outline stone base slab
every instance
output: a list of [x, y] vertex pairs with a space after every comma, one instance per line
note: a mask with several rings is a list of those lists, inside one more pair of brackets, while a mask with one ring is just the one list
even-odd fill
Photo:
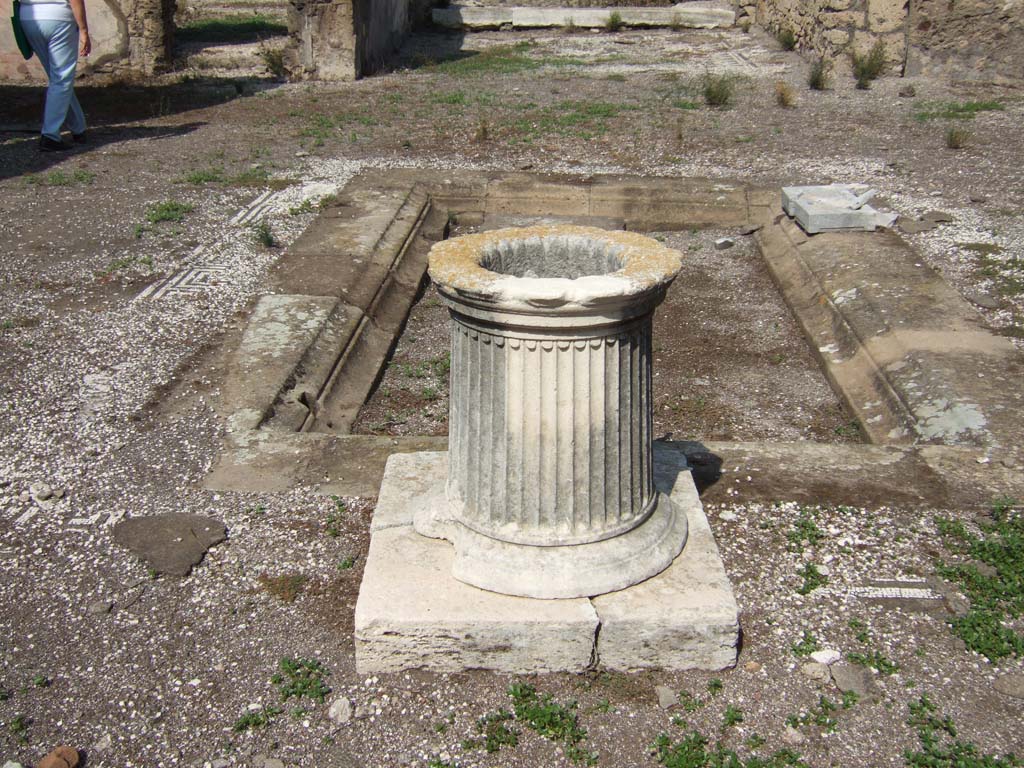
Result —
[[443, 672], [485, 669], [518, 674], [560, 671], [579, 671], [594, 666], [625, 671], [649, 668], [717, 670], [735, 664], [739, 625], [737, 605], [688, 469], [671, 455], [655, 463], [655, 484], [686, 517], [690, 532], [684, 550], [664, 572], [640, 584], [593, 599], [542, 600], [488, 592], [457, 581], [452, 574], [455, 550], [447, 541], [420, 536], [413, 528], [413, 516], [426, 504], [443, 496], [448, 454], [440, 452], [393, 455], [388, 461], [371, 530], [371, 542], [355, 613], [356, 666], [360, 674], [420, 668]]

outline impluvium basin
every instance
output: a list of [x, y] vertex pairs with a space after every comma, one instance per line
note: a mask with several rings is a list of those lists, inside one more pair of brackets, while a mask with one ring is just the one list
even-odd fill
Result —
[[415, 527], [421, 534], [450, 539], [455, 546], [454, 578], [486, 590], [537, 598], [566, 598], [592, 596], [629, 587], [664, 570], [685, 547], [687, 519], [652, 483], [651, 344], [652, 314], [681, 267], [681, 255], [648, 238], [631, 233], [572, 226], [542, 226], [494, 231], [450, 239], [433, 246], [428, 269], [450, 311], [452, 323], [449, 470], [446, 488], [447, 510], [419, 513]]

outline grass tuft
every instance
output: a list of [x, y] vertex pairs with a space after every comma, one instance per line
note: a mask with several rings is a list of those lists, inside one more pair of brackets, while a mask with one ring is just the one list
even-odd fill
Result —
[[852, 57], [853, 71], [858, 89], [865, 90], [870, 87], [870, 82], [878, 78], [885, 69], [886, 61], [886, 49], [882, 40], [878, 40], [866, 54], [860, 54], [853, 51]]
[[735, 95], [736, 78], [729, 74], [715, 74], [708, 72], [702, 77], [701, 88], [706, 104], [713, 107], [724, 107], [731, 104]]
[[824, 57], [819, 57], [812, 62], [808, 76], [808, 84], [810, 89], [820, 91], [826, 90], [829, 84], [830, 68], [830, 62]]
[[625, 26], [621, 14], [617, 11], [613, 11], [607, 18], [605, 22], [604, 27], [607, 32], [615, 32], [620, 30]]
[[777, 33], [776, 38], [784, 51], [792, 51], [796, 49], [797, 45], [797, 37], [793, 30], [786, 28], [781, 30]]
[[774, 87], [777, 104], [783, 108], [794, 108], [797, 102], [796, 95], [794, 88], [784, 81], [780, 80], [775, 83]]
[[957, 126], [950, 126], [945, 133], [945, 143], [948, 149], [959, 150], [965, 148], [968, 144], [972, 135], [970, 131], [964, 128]]

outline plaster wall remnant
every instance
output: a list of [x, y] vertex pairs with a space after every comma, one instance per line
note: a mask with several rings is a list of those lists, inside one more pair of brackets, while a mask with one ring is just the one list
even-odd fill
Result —
[[352, 80], [375, 71], [401, 43], [426, 11], [429, 4], [423, 0], [290, 0], [288, 18], [291, 43], [288, 51], [290, 72], [293, 77], [329, 80]]
[[627, 587], [664, 570], [684, 547], [686, 519], [653, 484], [651, 417], [651, 332], [653, 312], [681, 267], [681, 255], [642, 235], [585, 227], [557, 225], [497, 230], [440, 242], [431, 250], [430, 271], [452, 319], [450, 449], [446, 516], [416, 520], [420, 533], [451, 539], [455, 545], [454, 575], [459, 580], [492, 591], [543, 599], [591, 596]]

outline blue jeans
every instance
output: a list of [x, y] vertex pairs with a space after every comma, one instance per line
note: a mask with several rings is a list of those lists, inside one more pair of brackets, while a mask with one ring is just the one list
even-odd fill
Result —
[[84, 113], [73, 91], [73, 86], [77, 64], [79, 41], [79, 30], [77, 24], [73, 22], [42, 19], [22, 20], [22, 25], [27, 39], [47, 74], [48, 82], [41, 134], [57, 141], [61, 141], [61, 130], [64, 123], [75, 134], [82, 134], [86, 128]]

